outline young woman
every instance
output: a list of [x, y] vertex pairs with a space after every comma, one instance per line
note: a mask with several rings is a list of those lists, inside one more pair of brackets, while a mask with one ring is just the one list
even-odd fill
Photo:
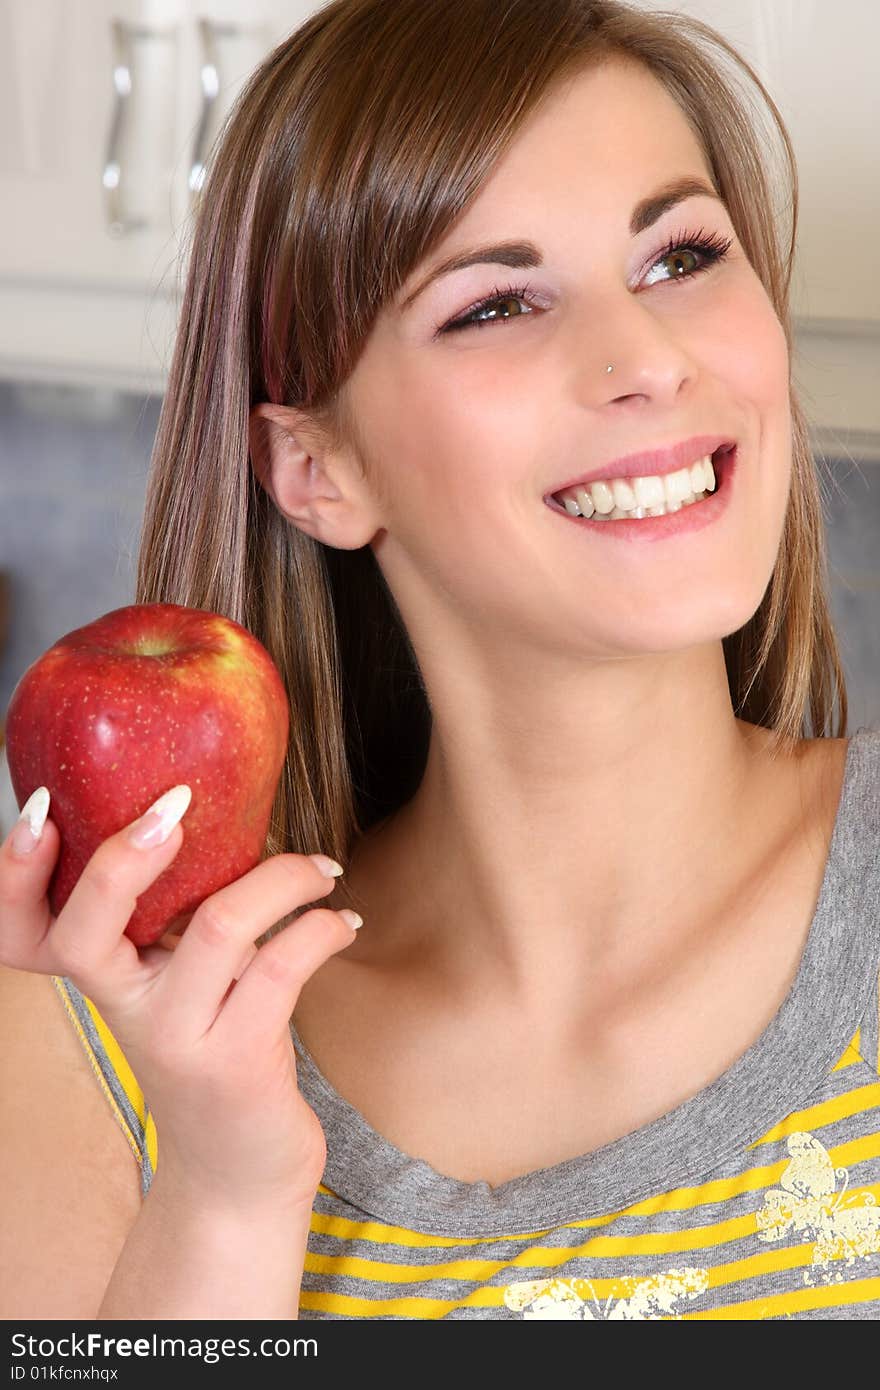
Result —
[[[136, 599], [214, 609], [244, 623], [272, 652], [291, 697], [290, 750], [264, 863], [204, 903], [178, 935], [139, 954], [123, 934], [135, 899], [175, 858], [187, 821], [144, 852], [122, 831], [99, 848], [56, 922], [43, 896], [59, 847], [50, 812], [31, 854], [0, 854], [6, 1089], [29, 1137], [10, 1140], [3, 1216], [19, 1243], [6, 1316], [385, 1318], [878, 1318], [880, 1307], [880, 1105], [877, 986], [880, 949], [880, 729], [847, 730], [846, 693], [828, 608], [820, 486], [792, 376], [788, 288], [797, 219], [795, 160], [780, 115], [749, 65], [705, 25], [598, 0], [334, 0], [278, 46], [245, 86], [214, 153], [197, 216], [179, 330], [149, 478]], [[791, 214], [789, 239], [780, 236], [756, 93], [779, 134]], [[322, 877], [312, 850], [343, 862], [342, 880]], [[365, 919], [358, 934], [332, 910], [348, 907]], [[198, 790], [187, 783], [166, 831]], [[46, 1291], [60, 1260], [64, 1291]]]

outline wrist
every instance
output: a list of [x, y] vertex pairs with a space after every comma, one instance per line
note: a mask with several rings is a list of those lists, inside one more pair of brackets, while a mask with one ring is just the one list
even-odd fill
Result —
[[265, 1192], [246, 1197], [229, 1189], [211, 1189], [181, 1169], [167, 1163], [157, 1166], [149, 1192], [154, 1208], [162, 1207], [176, 1220], [184, 1219], [218, 1221], [231, 1226], [239, 1225], [271, 1227], [310, 1220], [317, 1185], [312, 1193], [292, 1189], [283, 1193]]

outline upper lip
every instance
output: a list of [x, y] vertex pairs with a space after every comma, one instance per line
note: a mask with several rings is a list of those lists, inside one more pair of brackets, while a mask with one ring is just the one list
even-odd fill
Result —
[[725, 446], [734, 447], [737, 441], [729, 435], [707, 434], [691, 437], [676, 444], [641, 451], [610, 461], [553, 488], [547, 496], [575, 487], [585, 486], [595, 481], [651, 475], [662, 475], [682, 469]]

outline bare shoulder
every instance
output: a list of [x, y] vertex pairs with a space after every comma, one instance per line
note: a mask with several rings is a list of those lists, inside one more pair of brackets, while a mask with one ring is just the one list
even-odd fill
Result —
[[808, 836], [812, 837], [816, 850], [824, 860], [829, 850], [842, 800], [851, 738], [824, 738], [804, 740], [804, 768], [805, 790], [802, 797], [805, 824]]
[[0, 1318], [77, 1319], [94, 1318], [123, 1245], [141, 1208], [141, 1182], [137, 1160], [105, 1096], [51, 977], [0, 967], [0, 1266], [4, 1271]]
[[755, 779], [756, 805], [767, 810], [772, 822], [782, 828], [788, 826], [797, 838], [807, 840], [823, 861], [827, 855], [842, 796], [851, 737], [820, 737], [795, 739], [777, 752], [771, 732], [763, 727], [749, 725], [749, 738], [759, 755]]

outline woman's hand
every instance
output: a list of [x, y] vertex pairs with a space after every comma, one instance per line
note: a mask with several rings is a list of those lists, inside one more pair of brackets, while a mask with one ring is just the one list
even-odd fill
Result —
[[131, 840], [132, 825], [105, 840], [89, 860], [58, 918], [52, 917], [46, 894], [61, 844], [57, 827], [46, 818], [41, 839], [27, 855], [14, 852], [12, 831], [0, 848], [0, 963], [21, 970], [69, 977], [95, 1005], [124, 1052], [154, 1116], [160, 1145], [158, 1173], [178, 1191], [192, 1193], [203, 1204], [264, 1210], [268, 1204], [310, 1205], [326, 1164], [326, 1142], [318, 1117], [299, 1092], [289, 1021], [303, 985], [330, 956], [355, 940], [355, 930], [341, 914], [326, 907], [308, 910], [258, 949], [254, 940], [291, 911], [330, 891], [333, 882], [308, 855], [275, 854], [200, 904], [174, 949], [158, 943], [139, 950], [124, 933], [138, 898], [173, 861], [183, 842], [184, 829], [176, 822], [164, 843], [141, 849]]

